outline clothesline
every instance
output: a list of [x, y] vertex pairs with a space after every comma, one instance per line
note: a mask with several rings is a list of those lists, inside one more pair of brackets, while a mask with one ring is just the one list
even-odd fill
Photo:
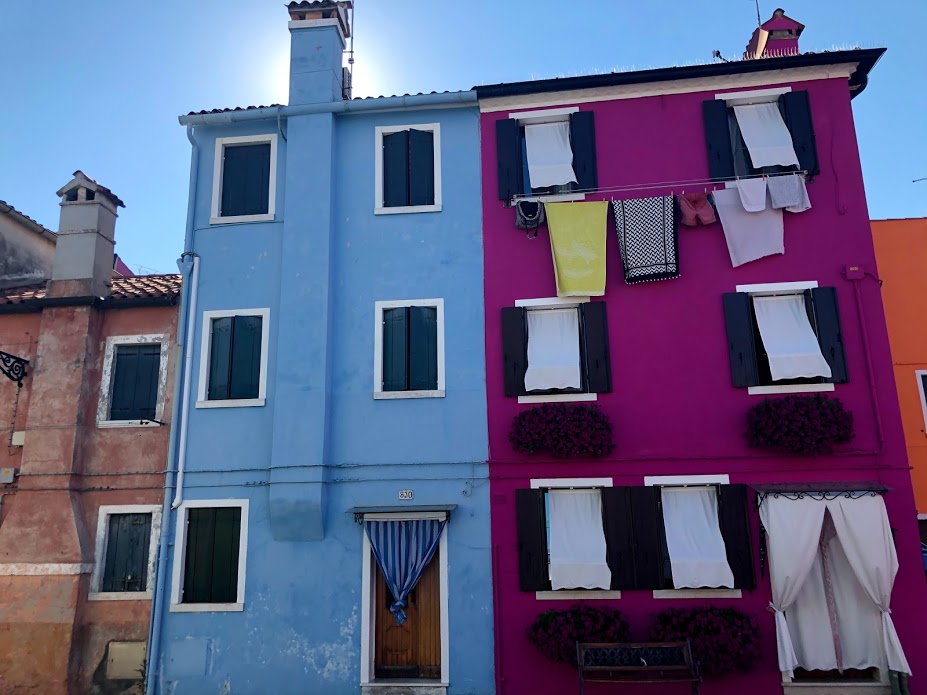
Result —
[[707, 192], [708, 187], [723, 183], [749, 179], [770, 178], [798, 174], [807, 175], [807, 171], [801, 170], [771, 174], [753, 174], [741, 176], [686, 180], [623, 185], [619, 186], [570, 190], [563, 193], [547, 194], [515, 195], [513, 199], [535, 199], [549, 196], [566, 195], [625, 192], [640, 191], [673, 187], [704, 187]]

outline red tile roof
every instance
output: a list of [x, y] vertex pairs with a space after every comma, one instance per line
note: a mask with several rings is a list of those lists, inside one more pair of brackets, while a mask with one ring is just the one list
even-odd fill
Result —
[[[113, 278], [111, 295], [106, 301], [125, 299], [179, 297], [183, 277], [179, 274], [166, 274], [164, 275], [155, 275]], [[19, 304], [46, 298], [46, 284], [38, 284], [0, 289], [0, 305]]]

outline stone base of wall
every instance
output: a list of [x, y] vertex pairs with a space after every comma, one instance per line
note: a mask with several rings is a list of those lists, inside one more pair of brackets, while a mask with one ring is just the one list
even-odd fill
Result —
[[798, 683], [796, 684], [783, 684], [784, 695], [891, 695], [891, 688], [889, 684], [877, 683], [834, 683], [830, 684]]

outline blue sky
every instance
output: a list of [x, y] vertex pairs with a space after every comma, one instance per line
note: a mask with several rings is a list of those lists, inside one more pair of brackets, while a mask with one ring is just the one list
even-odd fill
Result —
[[[4, 72], [0, 117], [0, 198], [54, 230], [59, 220], [55, 191], [79, 168], [113, 190], [127, 203], [117, 227], [117, 250], [134, 270], [173, 272], [183, 244], [190, 150], [177, 116], [190, 110], [286, 101], [289, 40], [284, 0], [162, 0], [145, 4], [100, 0], [50, 6], [30, 0], [3, 0], [0, 15], [4, 33], [0, 54]], [[547, 0], [449, 2], [445, 0], [357, 0], [355, 96], [466, 88], [481, 84], [710, 61], [714, 48], [728, 58], [740, 55], [757, 21], [754, 0], [705, 0], [700, 3], [598, 0], [575, 3]], [[905, 0], [877, 3], [858, 0], [807, 0], [784, 6], [787, 13], [807, 26], [801, 41], [802, 50], [886, 46], [890, 49], [875, 69], [866, 92], [853, 102], [871, 213], [874, 218], [927, 216], [927, 181], [912, 184], [912, 179], [927, 177], [927, 68], [922, 35], [927, 22], [927, 1]], [[761, 0], [764, 21], [778, 5]]]

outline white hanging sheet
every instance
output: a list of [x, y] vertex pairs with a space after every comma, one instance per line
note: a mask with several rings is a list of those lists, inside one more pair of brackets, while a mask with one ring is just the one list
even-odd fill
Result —
[[753, 301], [759, 330], [763, 344], [769, 358], [772, 381], [806, 377], [831, 377], [831, 370], [822, 353], [816, 336], [810, 324], [802, 295], [754, 297]]
[[720, 217], [732, 264], [735, 267], [771, 255], [784, 253], [784, 228], [782, 211], [768, 207], [759, 212], [750, 213], [744, 209], [737, 186], [732, 183], [729, 188], [713, 191], [713, 198]]
[[749, 179], [740, 179], [735, 182], [739, 192], [742, 204], [746, 212], [754, 213], [764, 211], [767, 206], [767, 183], [765, 177]]
[[727, 559], [726, 549], [719, 525], [717, 490], [713, 487], [664, 487], [661, 491], [663, 514], [667, 545], [675, 589], [692, 588], [734, 588], [734, 578]]
[[565, 184], [577, 181], [572, 165], [573, 155], [570, 140], [568, 121], [525, 126], [525, 137], [529, 178], [531, 187], [538, 188]]
[[606, 561], [606, 543], [603, 524], [601, 492], [597, 490], [550, 490], [548, 496], [550, 566], [549, 571], [552, 589], [610, 589], [611, 573]]
[[527, 311], [527, 322], [528, 334], [527, 353], [528, 365], [525, 377], [525, 391], [571, 388], [581, 388], [578, 309], [574, 308], [560, 309]]
[[754, 105], [734, 106], [734, 112], [750, 156], [754, 168], [780, 165], [785, 166], [793, 165], [798, 166], [799, 162], [795, 152], [790, 132], [784, 122], [776, 103], [763, 103]]

